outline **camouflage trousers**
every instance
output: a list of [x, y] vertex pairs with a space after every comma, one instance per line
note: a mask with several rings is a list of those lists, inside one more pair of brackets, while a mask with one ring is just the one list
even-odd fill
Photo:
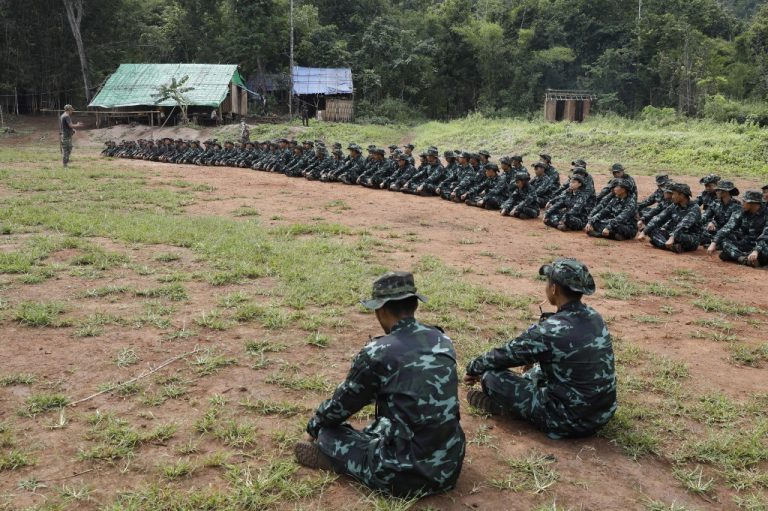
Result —
[[[616, 239], [617, 234], [624, 239], [633, 239], [637, 234], [637, 227], [634, 220], [627, 223], [618, 224], [610, 230], [610, 234], [608, 237], [611, 239]], [[591, 225], [597, 233], [601, 233], [607, 226], [608, 222], [604, 221], [597, 221]]]
[[[681, 233], [676, 235], [675, 240], [675, 245], [679, 245], [682, 252], [694, 251], [698, 248], [700, 241], [700, 236], [691, 234]], [[652, 245], [661, 249], [670, 249], [665, 245], [671, 235], [666, 229], [655, 229], [648, 234]]]
[[551, 211], [551, 210], [545, 214], [544, 223], [549, 226], [557, 228], [560, 222], [562, 221], [567, 229], [576, 231], [581, 230], [586, 226], [586, 220], [575, 215], [569, 214], [567, 210]]
[[372, 489], [400, 498], [406, 498], [444, 492], [445, 489], [434, 488], [434, 483], [411, 471], [383, 473], [381, 462], [383, 456], [377, 455], [377, 450], [381, 440], [378, 435], [364, 431], [358, 431], [348, 424], [334, 427], [322, 428], [318, 434], [317, 441], [318, 446], [323, 453], [330, 458], [336, 472], [350, 476]]
[[62, 157], [63, 165], [66, 166], [69, 162], [71, 154], [73, 148], [72, 137], [70, 136], [62, 136], [61, 143], [62, 153]]
[[[722, 243], [721, 252], [719, 256], [722, 261], [737, 261], [742, 257], [746, 258], [755, 248], [755, 243], [748, 240], [741, 240], [725, 239]], [[768, 253], [758, 252], [758, 265], [763, 266], [768, 265]]]
[[537, 384], [542, 374], [538, 365], [521, 376], [508, 370], [500, 370], [486, 371], [483, 375], [481, 382], [483, 391], [509, 415], [514, 418], [528, 421], [551, 438], [555, 439], [586, 436], [595, 432], [584, 431], [571, 424], [565, 413], [558, 413], [557, 407], [547, 402], [545, 389]]

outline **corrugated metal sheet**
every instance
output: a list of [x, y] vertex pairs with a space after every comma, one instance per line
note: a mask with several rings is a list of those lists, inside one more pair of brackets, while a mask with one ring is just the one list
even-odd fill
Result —
[[[233, 82], [239, 85], [244, 85], [235, 65], [187, 64], [121, 64], [115, 73], [111, 75], [101, 90], [91, 102], [88, 107], [111, 108], [133, 106], [155, 106], [155, 99], [151, 96], [157, 93], [160, 86], [169, 83], [172, 78], [180, 79], [185, 75], [190, 77], [184, 86], [195, 88], [184, 95], [190, 100], [188, 105], [218, 107], [226, 97], [229, 90], [229, 84]], [[176, 104], [171, 100], [159, 103], [160, 106], [173, 106]]]
[[353, 94], [353, 88], [352, 73], [350, 68], [314, 68], [294, 66], [292, 70], [293, 92], [296, 95], [313, 94], [326, 94], [330, 95], [343, 94]]

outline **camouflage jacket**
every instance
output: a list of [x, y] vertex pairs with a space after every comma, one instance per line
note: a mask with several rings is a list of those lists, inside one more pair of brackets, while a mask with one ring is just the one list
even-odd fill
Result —
[[662, 198], [655, 206], [651, 206], [641, 213], [641, 218], [643, 222], [647, 224], [651, 220], [656, 216], [662, 212], [668, 207], [672, 204], [671, 200], [665, 200], [662, 196]]
[[332, 397], [320, 404], [307, 426], [307, 433], [316, 438], [321, 428], [338, 426], [366, 405], [376, 403], [376, 419], [364, 429], [366, 433], [377, 436], [379, 440], [370, 444], [370, 459], [376, 460], [377, 468], [371, 476], [378, 478], [392, 477], [395, 472], [405, 475], [412, 473], [415, 479], [433, 481], [436, 489], [450, 489], [455, 481], [464, 456], [465, 438], [460, 424], [456, 354], [451, 340], [438, 329], [421, 324], [414, 317], [399, 320], [388, 335], [372, 339], [355, 357], [346, 379], [335, 391]]
[[[593, 177], [589, 174], [586, 174], [584, 183], [582, 187], [582, 190], [591, 196], [595, 196], [596, 194]], [[555, 196], [561, 195], [567, 191], [569, 187], [569, 182], [565, 182], [559, 187]]]
[[754, 249], [765, 255], [768, 255], [768, 222], [766, 222], [764, 228], [762, 232], [758, 238]]
[[458, 163], [454, 161], [454, 162], [444, 167], [444, 171], [442, 180], [438, 183], [438, 187], [442, 189], [449, 189], [453, 187], [458, 181], [458, 177], [461, 171], [461, 168]]
[[566, 304], [554, 314], [546, 318], [503, 346], [490, 351], [471, 361], [466, 368], [467, 375], [481, 375], [488, 370], [498, 370], [538, 363], [541, 377], [537, 382], [541, 403], [548, 417], [548, 433], [552, 436], [569, 436], [576, 432], [590, 433], [606, 423], [613, 415], [617, 407], [615, 367], [611, 338], [603, 319], [597, 311], [578, 300]]
[[734, 214], [738, 214], [742, 209], [742, 205], [740, 201], [732, 198], [727, 205], [720, 200], [713, 201], [702, 216], [702, 224], [705, 229], [710, 222], [713, 222], [718, 229], [727, 224], [729, 220]]
[[710, 192], [705, 190], [700, 193], [700, 195], [696, 198], [695, 203], [700, 206], [701, 206], [703, 210], [709, 209], [709, 206], [717, 200], [716, 192]]
[[442, 182], [446, 176], [445, 169], [439, 161], [435, 164], [429, 166], [428, 174], [422, 183], [435, 186]]
[[[612, 192], [614, 179], [612, 177], [608, 183], [596, 196], [596, 201], [599, 202], [609, 194]], [[623, 178], [629, 181], [631, 185], [631, 190], [628, 190], [630, 195], [637, 199], [637, 186], [635, 180], [630, 175], [625, 173]]]
[[726, 225], [721, 228], [714, 237], [713, 241], [719, 244], [726, 239], [731, 239], [742, 242], [746, 244], [756, 243], [763, 233], [767, 223], [768, 209], [763, 205], [755, 214], [747, 214], [742, 210], [732, 215]]
[[556, 194], [559, 189], [559, 184], [555, 182], [550, 174], [545, 173], [541, 176], [535, 176], [531, 179], [530, 184], [536, 191], [538, 197], [548, 200], [552, 198]]
[[549, 211], [554, 211], [565, 210], [567, 214], [573, 217], [582, 218], [586, 219], [589, 212], [588, 210], [590, 197], [587, 193], [579, 190], [575, 192], [569, 190], [552, 200]]
[[505, 180], [497, 174], [492, 177], [488, 177], [483, 174], [483, 179], [478, 181], [470, 188], [464, 192], [470, 197], [478, 197], [486, 195], [488, 191], [494, 188]]
[[517, 187], [513, 182], [510, 186], [509, 198], [500, 206], [502, 210], [512, 211], [515, 207], [539, 209], [537, 193], [530, 183], [526, 184], [522, 189]]
[[593, 224], [600, 220], [608, 222], [605, 227], [610, 231], [614, 230], [618, 225], [635, 224], [637, 209], [636, 199], [629, 194], [623, 199], [613, 194], [610, 199], [598, 205], [591, 213], [589, 219], [589, 223]]
[[460, 178], [453, 188], [453, 192], [455, 192], [457, 196], [460, 196], [473, 188], [485, 180], [485, 173], [469, 165], [466, 168], [462, 169], [462, 173], [460, 174]]
[[653, 218], [647, 225], [644, 231], [647, 235], [657, 228], [663, 229], [676, 239], [678, 234], [700, 235], [702, 227], [701, 224], [701, 212], [698, 205], [692, 201], [685, 207], [674, 204], [671, 205], [658, 215]]
[[638, 203], [638, 209], [641, 211], [661, 202], [663, 199], [664, 193], [662, 189], [657, 189], [653, 193], [643, 200]]

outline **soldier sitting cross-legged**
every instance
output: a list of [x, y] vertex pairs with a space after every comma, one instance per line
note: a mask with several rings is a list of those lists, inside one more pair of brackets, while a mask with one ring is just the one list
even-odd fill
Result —
[[[373, 298], [362, 302], [365, 307], [373, 310], [386, 335], [372, 339], [355, 357], [346, 379], [336, 390], [331, 398], [320, 404], [306, 427], [312, 441], [296, 443], [295, 450], [296, 460], [304, 466], [334, 471], [351, 476], [373, 489], [398, 497], [414, 497], [444, 492], [454, 488], [461, 469], [465, 451], [465, 438], [459, 422], [458, 381], [455, 352], [452, 341], [440, 329], [419, 323], [414, 316], [419, 301], [427, 300], [417, 293], [412, 274], [402, 272], [386, 273], [373, 283]], [[376, 419], [360, 432], [345, 421], [371, 402], [376, 404]]]

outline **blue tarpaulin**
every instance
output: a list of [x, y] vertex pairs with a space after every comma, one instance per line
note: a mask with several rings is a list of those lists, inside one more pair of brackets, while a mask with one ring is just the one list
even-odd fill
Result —
[[350, 68], [314, 68], [294, 66], [292, 70], [293, 94], [298, 95], [315, 94], [336, 95], [353, 93], [353, 88], [352, 73]]

